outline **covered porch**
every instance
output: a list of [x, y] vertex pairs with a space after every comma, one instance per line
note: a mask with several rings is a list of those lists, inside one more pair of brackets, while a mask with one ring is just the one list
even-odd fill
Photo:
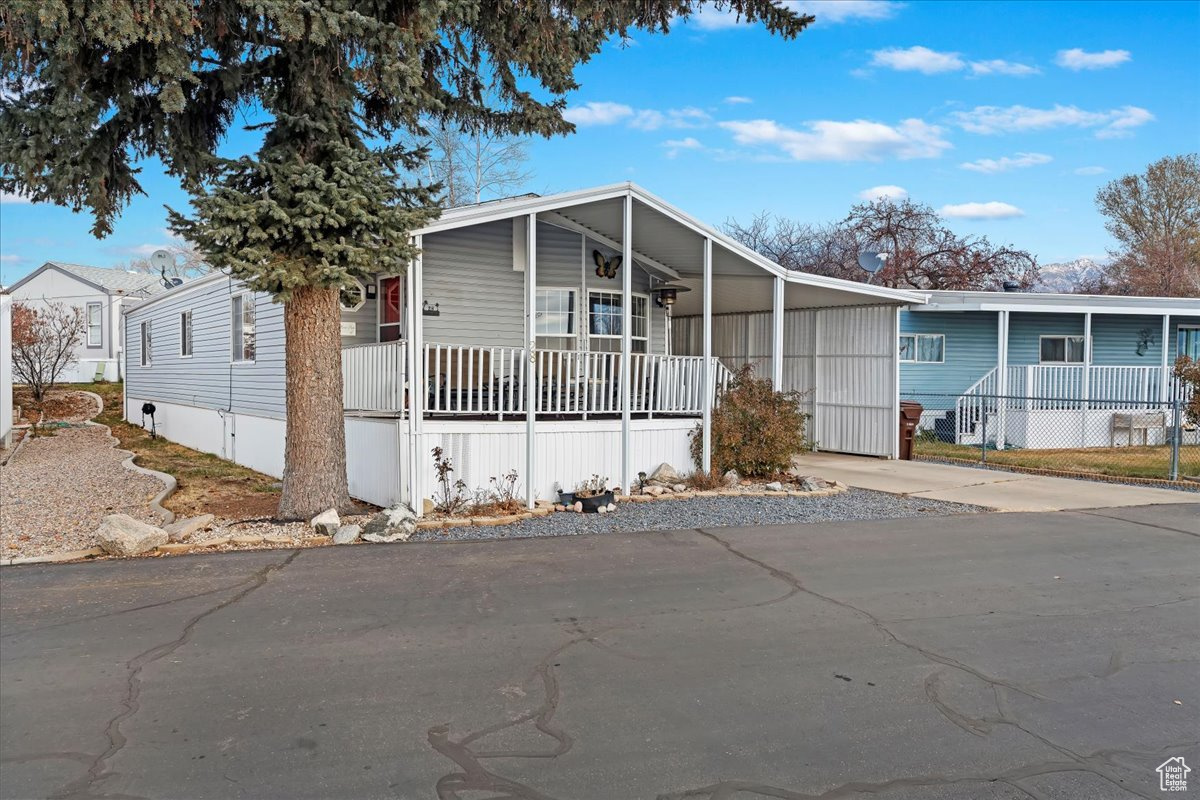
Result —
[[[739, 314], [766, 315], [771, 363], [761, 371], [782, 387], [812, 390], [817, 364], [842, 370], [827, 373], [827, 408], [860, 406], [865, 384], [877, 417], [856, 423], [879, 427], [887, 448], [858, 451], [891, 456], [898, 394], [895, 348], [899, 306], [925, 300], [922, 295], [787, 271], [630, 183], [546, 197], [529, 196], [455, 209], [415, 235], [422, 254], [400, 274], [382, 273], [343, 303], [343, 393], [347, 418], [395, 422], [402, 455], [397, 478], [412, 498], [432, 496], [428, 454], [435, 445], [454, 459], [456, 472], [469, 486], [486, 485], [487, 477], [518, 468], [530, 503], [593, 474], [606, 475], [614, 486], [629, 487], [639, 474], [666, 460], [682, 471], [711, 469], [710, 414], [741, 361], [714, 339], [713, 328]], [[829, 311], [819, 335], [826, 343], [825, 361], [812, 360], [804, 376], [788, 368], [787, 359], [803, 359], [818, 326], [818, 314], [806, 314], [803, 333], [789, 321], [802, 311]], [[700, 457], [693, 462], [688, 440], [695, 431]], [[870, 320], [866, 328], [846, 320]]]

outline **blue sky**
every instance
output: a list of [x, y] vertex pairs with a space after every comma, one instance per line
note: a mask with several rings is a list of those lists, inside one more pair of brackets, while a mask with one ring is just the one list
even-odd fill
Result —
[[[813, 222], [840, 218], [861, 197], [901, 191], [944, 212], [953, 228], [1031, 250], [1044, 262], [1102, 256], [1111, 243], [1092, 204], [1096, 188], [1112, 178], [1134, 171], [1165, 155], [1196, 151], [1200, 134], [1200, 76], [1193, 59], [1200, 36], [1200, 2], [889, 2], [881, 0], [791, 2], [818, 15], [818, 22], [790, 43], [714, 11], [675, 27], [667, 37], [636, 33], [627, 47], [614, 44], [577, 71], [582, 88], [570, 97], [568, 117], [579, 126], [575, 135], [531, 144], [532, 190], [545, 193], [631, 179], [709, 223], [748, 218], [760, 210]], [[169, 242], [162, 205], [185, 208], [187, 198], [153, 161], [143, 169], [148, 196], [134, 201], [105, 240], [91, 238], [87, 216], [5, 197], [0, 205], [0, 282], [8, 284], [49, 259], [105, 266], [117, 264]], [[233, 154], [253, 138], [242, 133], [232, 138], [225, 151]]]

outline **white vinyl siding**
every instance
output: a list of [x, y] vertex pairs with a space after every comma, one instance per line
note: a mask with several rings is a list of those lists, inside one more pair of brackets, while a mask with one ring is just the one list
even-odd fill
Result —
[[193, 353], [193, 335], [192, 312], [190, 309], [180, 313], [180, 356], [190, 358]]
[[900, 334], [899, 339], [899, 355], [901, 363], [942, 364], [945, 360], [945, 334]]
[[146, 321], [141, 323], [140, 328], [140, 364], [144, 367], [148, 367], [152, 365], [152, 338], [151, 321]]
[[102, 346], [103, 330], [102, 315], [103, 311], [103, 307], [101, 303], [88, 303], [86, 306], [86, 339], [88, 347], [97, 348]]
[[252, 295], [242, 294], [231, 297], [231, 354], [233, 362], [251, 362], [255, 361], [256, 349], [255, 309]]

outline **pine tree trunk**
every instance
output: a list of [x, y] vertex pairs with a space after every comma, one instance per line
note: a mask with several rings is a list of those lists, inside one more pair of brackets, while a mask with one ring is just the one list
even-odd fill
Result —
[[308, 519], [331, 507], [344, 511], [351, 507], [347, 481], [342, 385], [339, 292], [337, 288], [307, 288], [297, 289], [283, 309], [286, 344], [286, 397], [287, 419], [283, 487], [277, 517], [284, 520]]

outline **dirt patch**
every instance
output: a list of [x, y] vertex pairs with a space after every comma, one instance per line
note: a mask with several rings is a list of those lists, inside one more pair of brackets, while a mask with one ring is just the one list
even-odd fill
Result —
[[13, 397], [14, 403], [22, 407], [22, 422], [37, 423], [41, 414], [45, 414], [45, 421], [61, 421], [80, 422], [91, 418], [98, 412], [94, 399], [84, 393], [71, 389], [58, 388], [51, 390], [41, 402], [36, 401], [27, 386], [14, 387]]

